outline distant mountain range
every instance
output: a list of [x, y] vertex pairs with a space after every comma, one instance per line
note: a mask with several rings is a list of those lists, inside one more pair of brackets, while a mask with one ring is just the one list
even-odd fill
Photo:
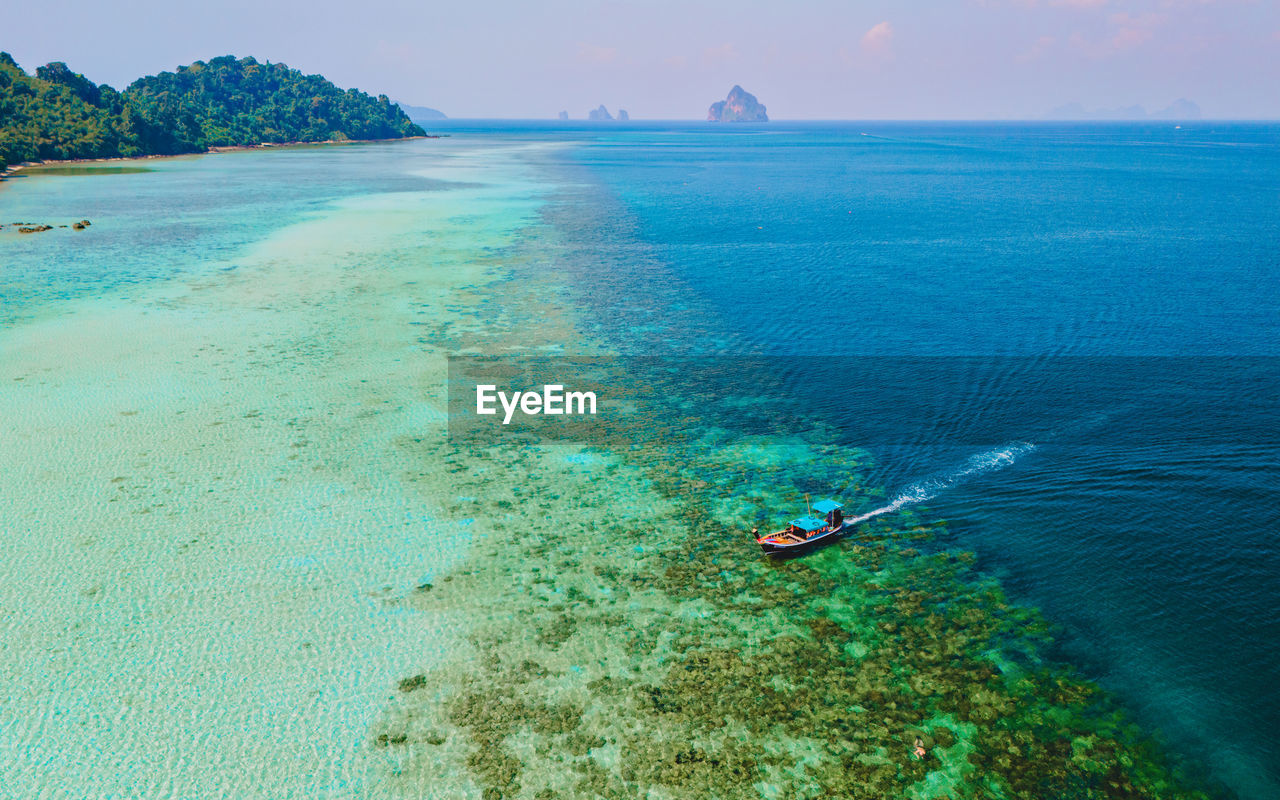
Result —
[[[590, 110], [587, 115], [587, 119], [591, 121], [612, 121], [616, 119], [607, 109], [602, 103], [597, 109]], [[628, 112], [624, 109], [619, 109], [616, 121], [629, 121], [630, 118]], [[561, 112], [559, 119], [564, 120], [568, 119], [567, 112]]]
[[1055, 108], [1046, 116], [1050, 119], [1063, 120], [1193, 120], [1201, 119], [1201, 109], [1197, 104], [1181, 97], [1166, 108], [1156, 112], [1148, 113], [1140, 104], [1123, 108], [1109, 109], [1087, 110], [1079, 103], [1071, 103]]
[[442, 112], [436, 109], [428, 107], [415, 106], [399, 102], [399, 106], [412, 121], [419, 123], [426, 121], [435, 121], [447, 119], [447, 116]]

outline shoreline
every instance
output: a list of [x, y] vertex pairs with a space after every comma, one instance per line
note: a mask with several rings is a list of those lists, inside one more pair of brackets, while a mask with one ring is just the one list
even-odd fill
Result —
[[428, 134], [421, 136], [375, 139], [357, 139], [318, 141], [314, 142], [298, 141], [279, 143], [261, 143], [253, 145], [239, 145], [210, 147], [204, 151], [198, 152], [171, 154], [154, 154], [97, 158], [55, 159], [22, 162], [10, 165], [0, 172], [0, 183], [4, 182], [13, 175], [24, 170], [38, 170], [44, 167], [52, 167], [68, 165], [125, 162], [194, 157], [240, 151], [283, 149], [305, 147], [384, 143], [444, 138], [442, 135]]

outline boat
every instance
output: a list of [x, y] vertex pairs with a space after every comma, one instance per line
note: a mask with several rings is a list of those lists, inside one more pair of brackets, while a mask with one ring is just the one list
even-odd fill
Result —
[[[835, 500], [825, 499], [812, 504], [808, 515], [793, 520], [782, 530], [762, 536], [758, 536], [758, 528], [751, 531], [765, 554], [775, 557], [790, 557], [810, 552], [839, 538], [849, 527], [841, 510], [843, 505]], [[824, 516], [816, 517], [813, 512]]]

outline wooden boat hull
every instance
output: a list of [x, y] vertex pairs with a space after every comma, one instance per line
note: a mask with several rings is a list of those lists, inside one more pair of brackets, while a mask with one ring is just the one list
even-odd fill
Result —
[[757, 540], [764, 553], [774, 558], [784, 558], [796, 556], [811, 552], [836, 540], [850, 529], [848, 521], [842, 522], [839, 527], [808, 538], [802, 542], [772, 542], [766, 540], [777, 534], [763, 537]]

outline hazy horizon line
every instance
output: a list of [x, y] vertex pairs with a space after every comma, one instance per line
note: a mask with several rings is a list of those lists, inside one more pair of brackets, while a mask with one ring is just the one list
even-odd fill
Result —
[[[430, 125], [453, 122], [481, 121], [582, 123], [597, 126], [622, 125], [638, 122], [655, 122], [705, 123], [725, 127], [758, 127], [780, 122], [946, 122], [950, 123], [967, 122], [1044, 122], [1048, 123], [1175, 124], [1214, 122], [1280, 122], [1280, 117], [1214, 117], [1154, 119], [1134, 118], [1127, 119], [1107, 118], [1001, 117], [946, 118], [942, 117], [860, 118], [772, 118], [767, 121], [753, 121], [721, 122], [697, 118], [657, 118], [637, 117], [633, 115], [627, 120], [592, 120], [584, 118], [560, 119], [554, 116], [542, 117], [500, 117], [476, 116], [458, 117], [448, 116], [444, 119], [422, 120]], [[405, 103], [412, 106], [417, 104]]]

